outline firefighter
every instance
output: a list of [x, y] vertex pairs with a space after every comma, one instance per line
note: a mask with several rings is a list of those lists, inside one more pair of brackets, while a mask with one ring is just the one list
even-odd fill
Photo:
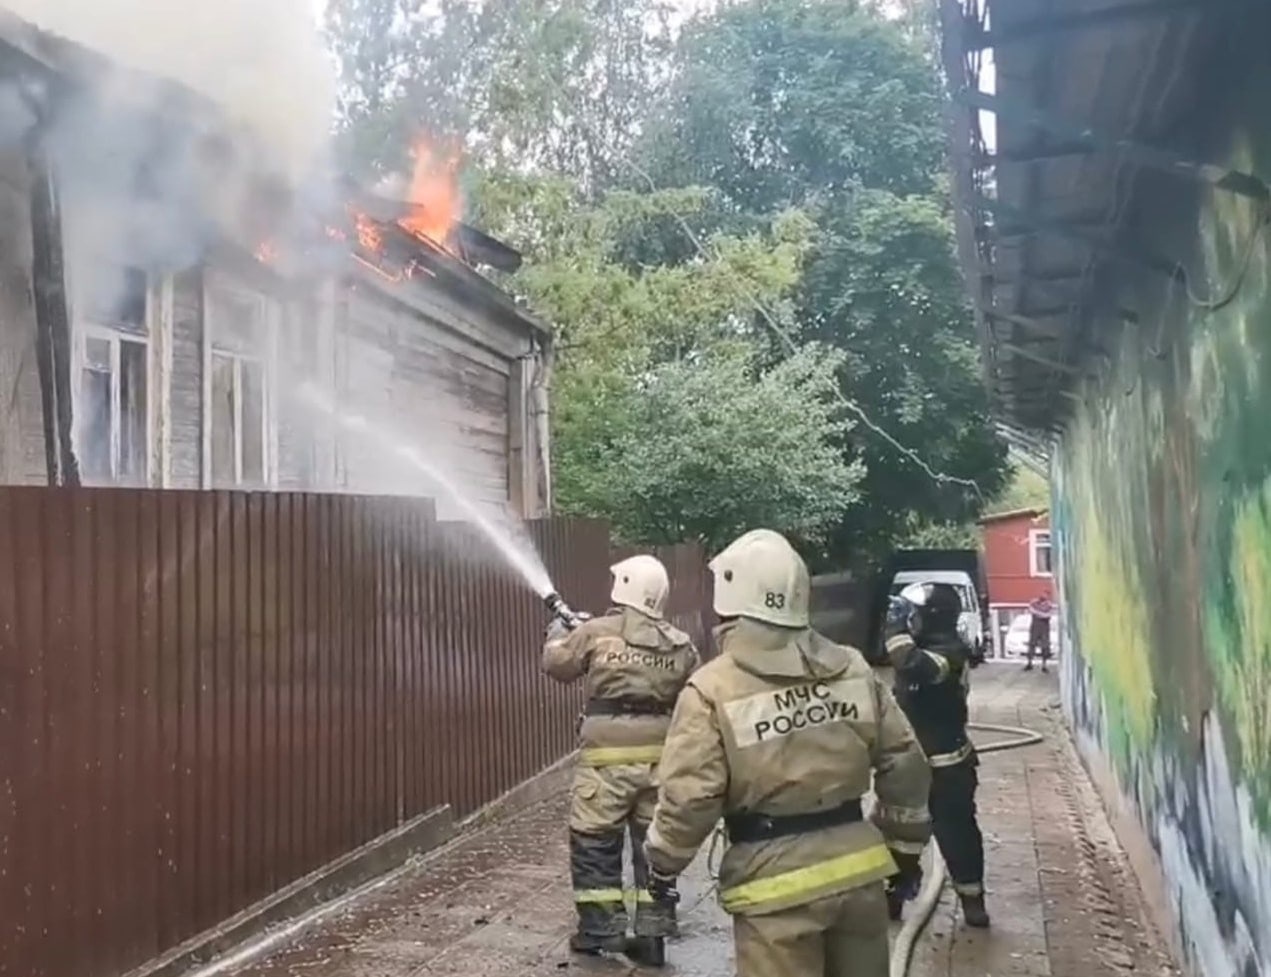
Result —
[[[569, 821], [571, 872], [579, 926], [569, 945], [578, 953], [623, 952], [642, 962], [658, 962], [664, 937], [675, 934], [674, 904], [650, 902], [642, 846], [656, 801], [656, 769], [675, 699], [698, 663], [698, 655], [689, 637], [663, 619], [670, 581], [663, 565], [651, 556], [635, 556], [612, 566], [612, 609], [603, 616], [586, 620], [572, 632], [557, 620], [549, 629], [543, 655], [543, 668], [553, 679], [566, 684], [585, 678], [588, 699], [580, 727], [580, 760], [575, 775]], [[627, 940], [628, 916], [623, 881], [623, 839], [630, 834], [635, 885], [634, 940]]]
[[[809, 628], [809, 576], [804, 562], [782, 535], [759, 529], [741, 536], [712, 561], [719, 656], [694, 674], [676, 705], [662, 758], [659, 799], [645, 846], [653, 895], [659, 899], [674, 898], [676, 881], [722, 816], [728, 843], [719, 870], [720, 902], [733, 917], [738, 977], [773, 977], [804, 974], [834, 977], [887, 977], [889, 960], [887, 904], [883, 884], [901, 861], [914, 869], [930, 831], [926, 805], [930, 772], [911, 727], [884, 684], [857, 650], [833, 643]], [[868, 821], [862, 817], [861, 800], [872, 784], [878, 800]]]
[[[909, 718], [933, 769], [929, 807], [935, 836], [968, 925], [979, 929], [990, 926], [983, 889], [984, 857], [982, 834], [977, 822], [975, 794], [978, 785], [976, 752], [967, 732], [969, 672], [981, 662], [957, 628], [962, 605], [956, 588], [940, 583], [920, 583], [906, 588], [891, 603], [885, 628], [887, 653], [895, 672], [895, 697]], [[889, 909], [893, 919], [899, 918], [905, 893], [893, 888], [889, 893]]]

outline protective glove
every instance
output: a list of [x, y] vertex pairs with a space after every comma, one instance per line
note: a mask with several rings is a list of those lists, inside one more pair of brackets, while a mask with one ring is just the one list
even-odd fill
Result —
[[923, 875], [921, 867], [920, 856], [906, 853], [897, 852], [893, 850], [892, 855], [898, 867], [898, 872], [889, 878], [887, 884], [888, 891], [901, 901], [908, 901], [916, 897], [921, 887]]
[[677, 877], [664, 874], [650, 867], [648, 871], [647, 882], [647, 890], [655, 903], [674, 904], [679, 902], [679, 894], [676, 887]]
[[906, 633], [913, 634], [916, 629], [919, 608], [910, 601], [903, 597], [897, 595], [889, 598], [887, 612], [884, 624], [884, 638], [889, 639], [897, 635]]

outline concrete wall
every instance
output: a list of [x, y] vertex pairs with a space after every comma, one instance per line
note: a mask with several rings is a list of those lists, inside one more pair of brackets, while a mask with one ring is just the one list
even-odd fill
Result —
[[[1111, 347], [1109, 363], [1086, 385], [1055, 460], [1053, 515], [1060, 565], [1061, 605], [1072, 646], [1062, 659], [1064, 704], [1085, 757], [1126, 831], [1125, 838], [1174, 930], [1190, 970], [1206, 977], [1249, 977], [1271, 973], [1271, 251], [1260, 205], [1229, 193], [1187, 190], [1187, 183], [1158, 178], [1145, 184], [1133, 220], [1137, 238], [1189, 269], [1187, 290], [1158, 275], [1126, 276], [1115, 297], [1141, 313], [1141, 323], [1116, 334], [1111, 323], [1098, 324]], [[1271, 181], [1271, 118], [1265, 114], [1271, 68], [1211, 105], [1210, 128], [1193, 152]], [[1234, 288], [1234, 298], [1212, 311], [1200, 300], [1226, 297]]]

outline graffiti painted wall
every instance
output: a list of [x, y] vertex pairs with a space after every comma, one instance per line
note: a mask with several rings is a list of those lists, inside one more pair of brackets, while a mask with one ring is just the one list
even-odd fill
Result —
[[[1271, 249], [1262, 206], [1231, 194], [1204, 195], [1165, 239], [1188, 256], [1188, 287], [1160, 279], [1133, 284], [1140, 306], [1156, 310], [1123, 335], [1109, 365], [1087, 385], [1055, 459], [1054, 528], [1060, 563], [1061, 599], [1073, 650], [1064, 659], [1064, 704], [1083, 752], [1114, 771], [1122, 801], [1130, 803], [1156, 853], [1189, 966], [1204, 977], [1250, 977], [1271, 973]], [[1224, 143], [1230, 166], [1271, 179], [1271, 126], [1263, 139], [1241, 128]]]

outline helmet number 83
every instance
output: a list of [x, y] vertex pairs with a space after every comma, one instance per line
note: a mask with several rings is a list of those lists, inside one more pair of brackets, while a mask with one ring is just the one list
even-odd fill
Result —
[[767, 608], [783, 609], [786, 602], [786, 598], [785, 594], [768, 591], [765, 595], [764, 603]]

